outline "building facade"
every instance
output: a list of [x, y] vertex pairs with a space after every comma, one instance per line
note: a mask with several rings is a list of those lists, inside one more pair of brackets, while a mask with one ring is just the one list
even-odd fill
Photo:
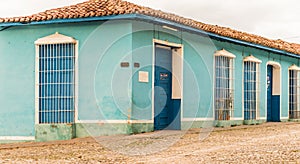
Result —
[[[272, 40], [216, 26], [207, 25], [174, 15], [146, 8], [122, 1], [89, 1], [73, 6], [51, 10], [28, 17], [0, 19], [0, 101], [2, 105], [0, 109], [0, 141], [15, 141], [34, 140], [39, 141], [69, 139], [76, 137], [137, 133], [168, 129], [176, 130], [208, 126], [229, 126], [247, 124], [257, 124], [265, 122], [296, 120], [300, 118], [299, 93], [299, 57], [300, 51], [298, 45], [278, 40]], [[98, 6], [93, 10], [77, 12], [82, 8], [89, 6]], [[120, 6], [131, 6], [122, 10], [114, 11]]]

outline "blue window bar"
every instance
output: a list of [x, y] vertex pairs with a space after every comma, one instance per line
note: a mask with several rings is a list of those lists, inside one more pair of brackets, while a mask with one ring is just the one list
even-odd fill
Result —
[[49, 44], [39, 45], [39, 124], [60, 123], [74, 123], [75, 99], [75, 43], [67, 43], [65, 44]]

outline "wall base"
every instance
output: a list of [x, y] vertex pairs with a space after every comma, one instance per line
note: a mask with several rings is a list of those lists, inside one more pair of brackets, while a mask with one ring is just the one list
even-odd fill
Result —
[[76, 137], [80, 137], [97, 136], [113, 135], [120, 134], [131, 134], [131, 126], [128, 125], [130, 124], [114, 123], [77, 123], [76, 126]]
[[[154, 124], [152, 123], [92, 123], [78, 123], [74, 124], [39, 124], [35, 125], [35, 141], [40, 142], [44, 141], [61, 140], [69, 140], [73, 138], [79, 138], [93, 136], [115, 135], [122, 134], [134, 134], [141, 133], [150, 132], [154, 131]], [[186, 130], [194, 128], [226, 127], [244, 125], [242, 124], [249, 125], [254, 125], [261, 124], [266, 122], [266, 120], [236, 120], [222, 121], [211, 120], [207, 121], [185, 121], [181, 122], [181, 130]], [[285, 121], [300, 122], [300, 119], [290, 119]], [[6, 141], [2, 140], [1, 143], [12, 142], [20, 142], [16, 140], [10, 141]]]
[[35, 137], [36, 141], [41, 142], [39, 141], [44, 141], [61, 140], [69, 140], [75, 137], [75, 126], [72, 124], [37, 124], [39, 125], [35, 125]]
[[76, 137], [80, 137], [97, 136], [109, 135], [126, 134], [134, 134], [139, 133], [150, 132], [154, 130], [154, 125], [151, 123], [137, 123], [129, 124], [131, 123], [126, 124], [118, 123], [80, 123], [76, 124]]
[[280, 119], [280, 122], [288, 122], [290, 120], [288, 119]]
[[152, 123], [135, 123], [131, 124], [131, 127], [132, 133], [136, 134], [139, 133], [151, 132], [154, 131], [154, 124]]
[[215, 121], [211, 120], [209, 121], [187, 121], [181, 122], [181, 130], [186, 130], [194, 128], [204, 128], [215, 127], [216, 125]]
[[187, 130], [191, 128], [200, 128], [217, 127], [227, 127], [243, 125], [243, 120], [230, 120], [222, 121], [216, 120], [213, 120], [209, 121], [188, 121], [182, 122], [182, 130]]
[[227, 120], [229, 121], [225, 120], [226, 121], [221, 120], [217, 120], [216, 123], [216, 127], [227, 127], [236, 126], [243, 125], [243, 120]]
[[257, 125], [261, 124], [265, 122], [265, 120], [245, 120], [244, 119], [243, 124], [248, 125]]
[[294, 122], [300, 122], [300, 119], [290, 119], [287, 121]]

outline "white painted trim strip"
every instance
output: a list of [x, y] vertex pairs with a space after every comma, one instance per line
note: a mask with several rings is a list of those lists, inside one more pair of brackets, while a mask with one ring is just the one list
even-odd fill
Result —
[[183, 46], [181, 44], [173, 43], [166, 41], [155, 39], [153, 39], [154, 46], [156, 42], [156, 44], [160, 44], [172, 47], [180, 48]]
[[213, 121], [216, 119], [212, 118], [182, 118], [182, 122], [185, 122], [190, 121], [188, 122], [193, 121]]
[[74, 38], [60, 34], [57, 31], [56, 33], [42, 38], [40, 38], [37, 40], [35, 42], [36, 45], [49, 44], [55, 44], [68, 43], [72, 43], [76, 44], [77, 41]]
[[131, 120], [128, 122], [133, 123], [154, 123], [154, 120]]
[[242, 60], [245, 62], [249, 61], [250, 62], [260, 63], [258, 64], [262, 63], [262, 61], [252, 55], [246, 57]]
[[35, 136], [0, 136], [0, 140], [5, 141], [3, 140], [8, 141], [30, 141], [35, 140]]
[[229, 52], [224, 49], [221, 50], [217, 51], [216, 51], [214, 55], [215, 56], [222, 56], [230, 58], [230, 59], [235, 58], [237, 57], [233, 54]]
[[268, 60], [267, 65], [271, 65], [278, 69], [279, 68], [280, 70], [281, 66], [280, 63], [273, 61], [269, 61]]
[[279, 119], [289, 119], [289, 117], [282, 117]]
[[290, 70], [300, 71], [300, 67], [299, 67], [294, 64], [290, 66], [289, 69]]
[[[212, 118], [183, 118], [182, 121], [213, 121], [216, 119]], [[241, 116], [240, 118], [232, 118], [231, 120], [244, 120]], [[221, 120], [217, 120], [215, 121], [219, 121]], [[230, 121], [230, 120], [226, 120], [226, 121]]]
[[75, 106], [74, 120], [75, 124], [78, 120], [78, 114], [79, 116], [78, 112], [79, 94], [79, 62], [78, 64], [79, 60], [78, 61], [79, 57], [79, 41], [76, 41], [75, 48], [75, 74], [74, 72], [75, 78], [74, 80], [75, 84], [75, 97], [74, 102], [75, 100], [74, 104]]
[[164, 28], [170, 30], [178, 32], [176, 31], [179, 31], [175, 28], [174, 28], [167, 26], [163, 25], [165, 26], [161, 26]]
[[39, 46], [37, 45], [35, 45], [35, 54], [36, 52], [35, 57], [35, 124], [38, 124], [39, 122]]
[[244, 120], [243, 117], [239, 117], [241, 118], [231, 118], [231, 120], [235, 121], [239, 121]]
[[79, 120], [75, 123], [102, 123], [100, 124], [104, 123], [102, 124], [107, 123], [118, 123], [122, 124], [133, 123], [154, 123], [154, 121], [152, 120]]

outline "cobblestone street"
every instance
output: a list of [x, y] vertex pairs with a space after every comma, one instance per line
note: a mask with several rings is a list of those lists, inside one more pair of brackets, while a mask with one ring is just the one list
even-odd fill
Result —
[[105, 136], [93, 138], [81, 138], [68, 141], [58, 141], [38, 143], [31, 142], [12, 144], [0, 144], [0, 163], [279, 163], [283, 162], [290, 163], [300, 163], [300, 123], [266, 123], [261, 125], [240, 126], [227, 128], [214, 128], [211, 133], [208, 131], [209, 136], [203, 140], [198, 138], [203, 136], [203, 129], [194, 129], [187, 131], [163, 131], [126, 136]]

